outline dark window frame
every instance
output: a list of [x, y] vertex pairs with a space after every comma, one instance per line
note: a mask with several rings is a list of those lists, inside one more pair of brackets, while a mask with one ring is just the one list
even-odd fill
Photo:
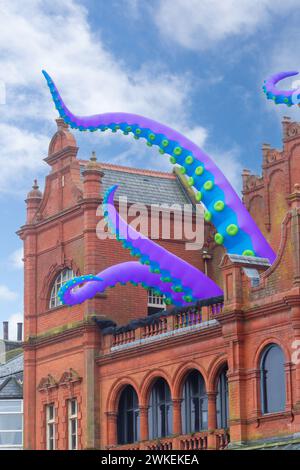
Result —
[[228, 367], [226, 363], [220, 370], [217, 378], [216, 387], [217, 394], [216, 397], [216, 417], [217, 429], [227, 429], [229, 426], [229, 400], [228, 381], [227, 377]]
[[162, 378], [158, 378], [152, 386], [149, 399], [148, 419], [149, 439], [154, 439], [163, 438], [172, 435], [173, 429], [173, 406], [169, 384]]
[[131, 385], [127, 385], [122, 391], [120, 395], [118, 407], [117, 422], [117, 437], [119, 445], [130, 444], [139, 441], [140, 426], [139, 417], [139, 407], [138, 398], [137, 394], [135, 390]]
[[208, 398], [204, 379], [202, 375], [198, 370], [195, 369], [190, 371], [185, 380], [182, 392], [182, 405], [181, 409], [182, 423], [183, 434], [206, 431], [208, 428]]

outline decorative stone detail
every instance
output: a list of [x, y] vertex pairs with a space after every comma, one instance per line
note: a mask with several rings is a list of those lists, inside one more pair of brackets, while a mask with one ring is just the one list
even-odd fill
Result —
[[300, 124], [295, 122], [290, 122], [292, 123], [286, 122], [288, 123], [285, 123], [284, 140], [290, 140], [300, 135]]
[[37, 388], [40, 391], [46, 391], [50, 389], [56, 388], [58, 385], [58, 384], [50, 373], [45, 377], [44, 377], [41, 379]]
[[79, 375], [74, 369], [70, 368], [69, 370], [64, 372], [61, 377], [58, 384], [60, 386], [66, 386], [70, 384], [70, 383], [81, 382], [82, 378]]

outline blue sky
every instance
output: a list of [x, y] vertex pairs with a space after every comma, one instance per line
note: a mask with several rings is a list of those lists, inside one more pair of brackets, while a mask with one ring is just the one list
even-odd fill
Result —
[[[186, 134], [206, 150], [216, 161], [236, 188], [240, 191], [240, 171], [245, 167], [259, 173], [261, 162], [261, 143], [266, 142], [280, 148], [281, 134], [280, 122], [283, 114], [298, 118], [298, 110], [272, 106], [262, 95], [261, 86], [265, 77], [277, 71], [300, 68], [297, 52], [300, 38], [299, 25], [300, 16], [299, 0], [209, 0], [25, 0], [20, 3], [2, 0], [0, 4], [0, 91], [5, 87], [5, 100], [1, 97], [0, 112], [0, 209], [2, 217], [2, 229], [0, 236], [0, 322], [9, 318], [12, 324], [11, 333], [15, 334], [14, 324], [22, 319], [23, 306], [22, 245], [15, 232], [25, 221], [25, 196], [30, 189], [34, 178], [38, 177], [42, 189], [48, 167], [42, 160], [47, 154], [48, 143], [55, 130], [54, 118], [56, 114], [41, 72], [44, 67], [55, 80], [70, 108], [77, 114], [89, 114], [110, 111], [125, 111], [143, 114], [172, 126]], [[96, 150], [99, 161], [168, 170], [170, 165], [156, 152], [152, 152], [137, 141], [127, 141], [118, 136], [89, 135], [76, 132], [80, 158], [88, 158], [92, 150]]]

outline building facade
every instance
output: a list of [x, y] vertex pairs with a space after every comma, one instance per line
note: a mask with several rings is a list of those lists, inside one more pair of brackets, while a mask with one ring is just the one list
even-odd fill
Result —
[[71, 308], [61, 305], [57, 297], [58, 288], [73, 275], [98, 272], [111, 265], [130, 259], [130, 255], [113, 237], [101, 239], [99, 232], [104, 233], [98, 208], [105, 188], [118, 183], [120, 194], [128, 197], [129, 206], [136, 202], [151, 204], [195, 203], [183, 175], [122, 167], [98, 162], [94, 156], [88, 161], [78, 159], [75, 139], [62, 119], [57, 120], [57, 130], [50, 143], [46, 162], [50, 167], [43, 194], [35, 183], [26, 200], [27, 220], [18, 233], [24, 243], [25, 292], [24, 385], [24, 445], [26, 449], [217, 449], [268, 445], [297, 445], [300, 429], [300, 355], [296, 355], [300, 347], [300, 165], [300, 125], [285, 118], [283, 122], [283, 149], [279, 151], [263, 145], [263, 172], [261, 178], [243, 171], [243, 201], [277, 253], [277, 259], [271, 267], [266, 259], [227, 254], [214, 243], [214, 227], [205, 222], [203, 249], [187, 252], [184, 239], [167, 239], [160, 232], [159, 243], [212, 277], [224, 289], [224, 297], [209, 299], [190, 308], [164, 308], [163, 298], [132, 285], [119, 286]]

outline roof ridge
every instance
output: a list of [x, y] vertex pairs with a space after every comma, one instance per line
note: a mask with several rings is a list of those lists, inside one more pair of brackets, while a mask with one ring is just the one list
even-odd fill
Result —
[[[173, 180], [177, 178], [176, 177], [173, 173], [147, 169], [133, 167], [129, 167], [110, 163], [102, 162], [98, 162], [100, 165], [102, 169], [113, 169], [117, 171], [123, 171], [128, 173], [137, 174], [148, 176], [152, 176], [157, 177], [171, 179]], [[79, 163], [87, 164], [89, 160], [79, 159]]]

